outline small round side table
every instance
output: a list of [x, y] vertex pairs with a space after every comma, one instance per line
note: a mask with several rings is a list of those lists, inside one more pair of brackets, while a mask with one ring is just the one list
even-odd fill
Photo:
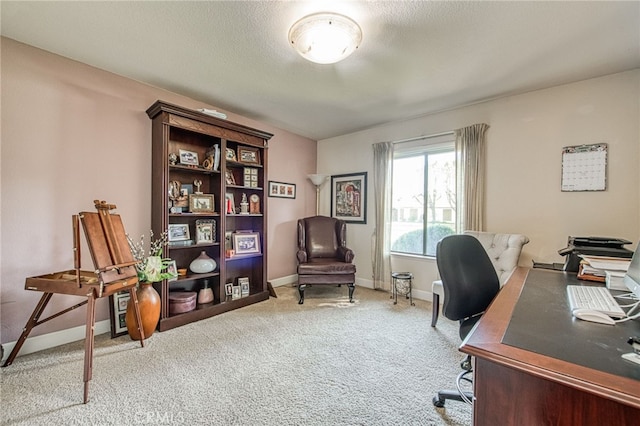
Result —
[[394, 298], [394, 304], [398, 304], [397, 303], [398, 294], [404, 295], [406, 299], [410, 299], [410, 305], [415, 307], [415, 305], [412, 299], [412, 286], [413, 274], [409, 272], [392, 272], [392, 289], [393, 293], [392, 297]]

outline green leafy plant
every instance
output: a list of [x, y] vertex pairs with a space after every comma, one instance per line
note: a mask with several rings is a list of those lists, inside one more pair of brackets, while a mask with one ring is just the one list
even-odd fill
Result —
[[153, 240], [154, 234], [150, 230], [150, 241], [148, 251], [145, 251], [144, 235], [141, 236], [139, 242], [134, 242], [127, 233], [126, 237], [134, 258], [137, 262], [136, 267], [139, 282], [158, 282], [176, 276], [166, 271], [172, 259], [162, 257], [163, 249], [166, 244], [168, 239], [168, 235], [167, 231], [162, 232], [159, 239]]
[[[391, 250], [396, 252], [407, 253], [422, 254], [423, 246], [423, 230], [421, 229], [410, 231], [400, 236], [392, 245]], [[426, 255], [435, 256], [437, 243], [444, 237], [455, 233], [451, 226], [440, 224], [428, 225], [427, 232], [427, 246]]]

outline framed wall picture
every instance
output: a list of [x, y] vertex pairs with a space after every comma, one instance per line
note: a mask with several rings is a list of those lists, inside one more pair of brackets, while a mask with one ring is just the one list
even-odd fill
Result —
[[271, 181], [269, 181], [268, 194], [271, 197], [289, 198], [294, 199], [296, 198], [296, 185], [291, 183], [286, 183]]
[[331, 217], [343, 220], [349, 223], [353, 223], [366, 224], [366, 213], [367, 197], [366, 199], [367, 172], [338, 175], [331, 176]]
[[242, 146], [237, 147], [238, 155], [238, 161], [243, 163], [250, 164], [260, 164], [260, 160], [259, 149], [257, 148]]
[[185, 241], [190, 240], [190, 235], [189, 228], [188, 224], [168, 224], [168, 241], [170, 242], [181, 241]]
[[180, 148], [179, 153], [180, 164], [198, 166], [199, 164], [198, 157], [198, 153], [194, 151], [185, 150]]
[[127, 306], [130, 296], [128, 291], [122, 291], [109, 296], [110, 302], [111, 337], [112, 338], [118, 337], [128, 333], [125, 319]]
[[189, 208], [190, 212], [195, 213], [215, 213], [214, 196], [211, 194], [189, 194]]
[[233, 234], [233, 248], [236, 255], [254, 254], [261, 253], [260, 242], [260, 238], [259, 233], [255, 232], [237, 232]]

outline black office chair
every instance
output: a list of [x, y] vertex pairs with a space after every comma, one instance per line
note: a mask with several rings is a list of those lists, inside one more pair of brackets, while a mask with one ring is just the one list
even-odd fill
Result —
[[[459, 334], [463, 341], [497, 294], [500, 288], [499, 280], [495, 270], [485, 250], [477, 239], [469, 235], [452, 235], [444, 238], [438, 243], [436, 255], [437, 264], [444, 288], [444, 298], [443, 315], [450, 320], [456, 320], [460, 322]], [[443, 407], [447, 399], [470, 403], [474, 400], [471, 392], [461, 391], [461, 380], [470, 381], [467, 377], [472, 372], [470, 355], [461, 364], [464, 371], [459, 374], [456, 381], [457, 391], [441, 390], [433, 399], [433, 404], [437, 407]]]

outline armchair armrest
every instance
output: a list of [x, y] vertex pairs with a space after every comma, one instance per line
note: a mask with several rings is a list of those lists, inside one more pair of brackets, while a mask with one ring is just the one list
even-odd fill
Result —
[[308, 261], [307, 254], [305, 250], [298, 250], [296, 255], [297, 257], [298, 263], [307, 263]]
[[339, 257], [337, 258], [346, 263], [352, 263], [352, 262], [354, 258], [354, 254], [352, 250], [346, 247], [342, 246], [340, 247], [339, 247], [337, 252], [338, 256]]

